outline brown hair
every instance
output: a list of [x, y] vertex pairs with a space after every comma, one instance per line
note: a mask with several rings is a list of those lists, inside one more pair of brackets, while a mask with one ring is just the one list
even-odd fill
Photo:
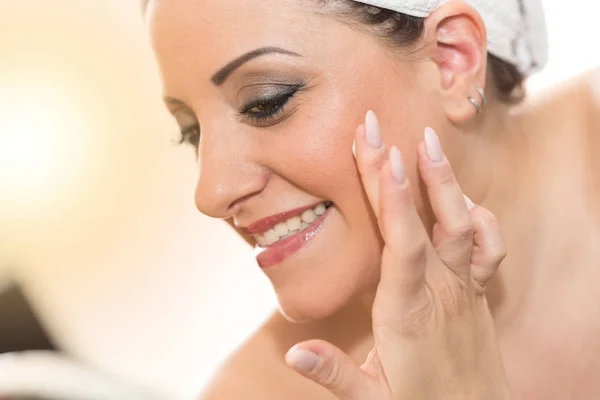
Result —
[[[371, 33], [381, 38], [394, 47], [404, 47], [416, 44], [422, 37], [424, 30], [425, 23], [424, 19], [369, 5], [364, 4], [351, 0], [320, 0], [321, 5], [327, 5], [336, 17], [340, 17], [347, 22], [357, 22]], [[505, 103], [517, 103], [523, 99], [525, 95], [524, 86], [525, 76], [513, 65], [491, 54], [488, 54], [488, 73], [496, 98]]]

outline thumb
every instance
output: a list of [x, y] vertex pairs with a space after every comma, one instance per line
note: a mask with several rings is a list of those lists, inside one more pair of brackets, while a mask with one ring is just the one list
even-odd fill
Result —
[[291, 348], [286, 355], [286, 363], [299, 373], [327, 389], [341, 400], [363, 400], [369, 397], [373, 383], [370, 377], [341, 350], [329, 343], [321, 340], [313, 340], [298, 344]]

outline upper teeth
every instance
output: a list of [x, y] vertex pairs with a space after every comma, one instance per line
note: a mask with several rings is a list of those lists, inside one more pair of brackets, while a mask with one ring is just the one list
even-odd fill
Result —
[[326, 203], [322, 203], [313, 208], [306, 210], [299, 216], [295, 216], [290, 218], [284, 222], [279, 223], [272, 228], [262, 234], [255, 234], [254, 237], [259, 245], [262, 247], [270, 245], [282, 239], [292, 236], [305, 229], [319, 217], [324, 214], [327, 208]]

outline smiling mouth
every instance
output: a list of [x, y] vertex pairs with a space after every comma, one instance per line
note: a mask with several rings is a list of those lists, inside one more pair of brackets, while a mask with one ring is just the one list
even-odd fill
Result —
[[301, 213], [290, 217], [270, 227], [264, 232], [260, 234], [256, 234], [252, 235], [256, 241], [259, 247], [266, 248], [275, 244], [282, 240], [289, 238], [307, 229], [317, 222], [324, 215], [327, 210], [335, 204], [329, 201], [325, 201], [311, 208], [305, 210]]

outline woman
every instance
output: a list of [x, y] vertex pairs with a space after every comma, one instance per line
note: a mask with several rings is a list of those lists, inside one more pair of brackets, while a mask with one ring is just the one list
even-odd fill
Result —
[[[200, 212], [228, 221], [257, 251], [257, 261], [274, 286], [281, 309], [226, 362], [205, 395], [205, 399], [300, 399], [503, 398], [524, 399], [589, 399], [600, 397], [600, 368], [596, 355], [600, 330], [598, 302], [600, 163], [595, 155], [600, 148], [598, 103], [593, 94], [593, 72], [535, 100], [523, 96], [522, 80], [545, 63], [544, 33], [537, 1], [498, 0], [476, 1], [476, 9], [461, 1], [373, 0], [218, 0], [150, 1], [146, 14], [164, 83], [166, 104], [182, 128], [182, 140], [195, 146], [200, 166], [196, 200]], [[507, 251], [498, 274], [493, 274]]]

